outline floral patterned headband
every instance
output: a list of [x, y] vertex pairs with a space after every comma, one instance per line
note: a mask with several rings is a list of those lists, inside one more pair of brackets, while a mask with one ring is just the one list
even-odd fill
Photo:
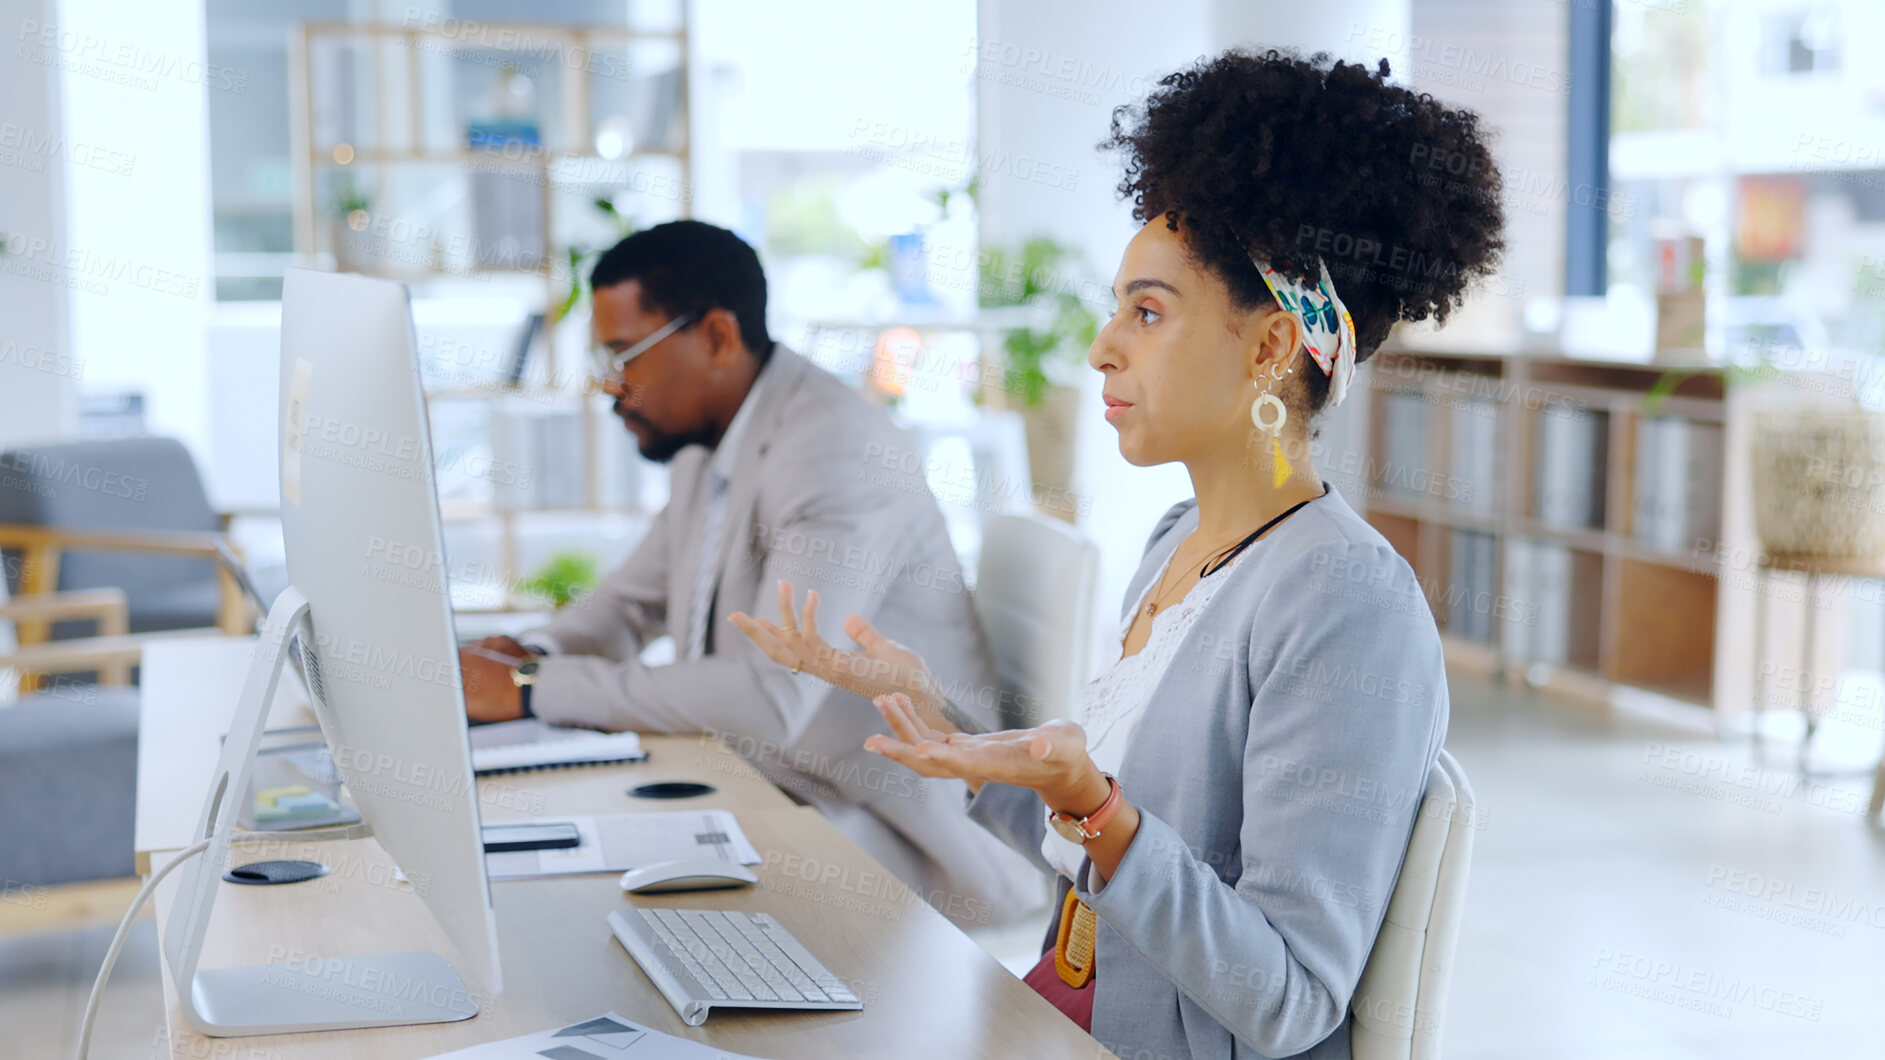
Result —
[[1312, 285], [1302, 283], [1273, 269], [1268, 260], [1249, 250], [1250, 256], [1280, 306], [1296, 318], [1302, 329], [1304, 345], [1315, 362], [1330, 379], [1328, 406], [1339, 405], [1346, 393], [1357, 363], [1357, 346], [1352, 318], [1336, 293], [1325, 263], [1318, 259], [1319, 279]]

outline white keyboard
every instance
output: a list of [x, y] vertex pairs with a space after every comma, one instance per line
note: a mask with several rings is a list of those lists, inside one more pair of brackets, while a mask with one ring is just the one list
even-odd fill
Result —
[[805, 949], [794, 936], [769, 915], [685, 909], [643, 908], [611, 912], [608, 918], [613, 933], [689, 1026], [704, 1024], [712, 1006], [808, 1010], [857, 1010], [863, 1007], [859, 997]]

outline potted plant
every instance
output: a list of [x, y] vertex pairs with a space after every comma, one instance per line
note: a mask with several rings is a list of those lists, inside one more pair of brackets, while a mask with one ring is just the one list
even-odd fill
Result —
[[369, 272], [374, 262], [384, 257], [383, 240], [368, 233], [371, 220], [372, 198], [349, 176], [344, 178], [336, 190], [331, 205], [331, 246], [338, 272]]
[[1768, 555], [1875, 558], [1885, 555], [1885, 418], [1857, 407], [1837, 408], [1792, 405], [1754, 412], [1750, 420], [1749, 448], [1756, 533]]
[[1078, 252], [1050, 237], [1040, 235], [1027, 240], [1016, 250], [994, 246], [983, 251], [977, 297], [981, 307], [1029, 306], [1046, 307], [1048, 324], [1043, 328], [1016, 328], [1007, 333], [996, 357], [985, 357], [975, 402], [1020, 412], [1023, 419], [1038, 509], [1072, 523], [1076, 514], [1072, 494], [1079, 388], [1071, 381], [1098, 329], [1098, 317], [1078, 296]]
[[[982, 309], [1032, 307], [1044, 317], [1043, 326], [1008, 328], [999, 349], [982, 357], [972, 398], [974, 404], [1019, 412], [1024, 426], [1037, 509], [1072, 523], [1077, 512], [1072, 493], [1078, 402], [1077, 370], [1098, 330], [1098, 316], [1078, 297], [1084, 270], [1078, 250], [1047, 235], [1037, 235], [1022, 242], [1019, 247], [985, 246], [977, 262], [977, 305]], [[959, 197], [975, 207], [981, 187], [979, 173], [973, 172], [961, 187], [935, 189], [930, 196], [939, 219], [949, 215], [951, 201]], [[866, 245], [856, 261], [859, 269], [895, 272], [897, 265], [890, 241]], [[883, 397], [893, 405], [898, 397], [894, 390]]]

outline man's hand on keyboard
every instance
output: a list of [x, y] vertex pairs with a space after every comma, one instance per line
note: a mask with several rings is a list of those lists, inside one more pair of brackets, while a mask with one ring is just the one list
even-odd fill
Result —
[[[467, 713], [471, 721], [486, 722], [514, 720], [522, 717], [521, 691], [511, 676], [511, 666], [473, 649], [459, 652]], [[530, 657], [528, 651], [518, 653], [525, 658]]]
[[490, 636], [476, 642], [476, 646], [490, 652], [523, 660], [533, 657], [533, 652], [511, 637], [507, 636]]

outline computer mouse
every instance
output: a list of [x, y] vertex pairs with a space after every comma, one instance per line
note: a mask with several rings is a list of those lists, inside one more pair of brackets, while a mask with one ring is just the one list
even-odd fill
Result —
[[715, 860], [694, 859], [660, 862], [625, 872], [619, 882], [624, 891], [636, 893], [653, 893], [731, 888], [757, 883], [757, 877], [745, 867], [738, 864]]

